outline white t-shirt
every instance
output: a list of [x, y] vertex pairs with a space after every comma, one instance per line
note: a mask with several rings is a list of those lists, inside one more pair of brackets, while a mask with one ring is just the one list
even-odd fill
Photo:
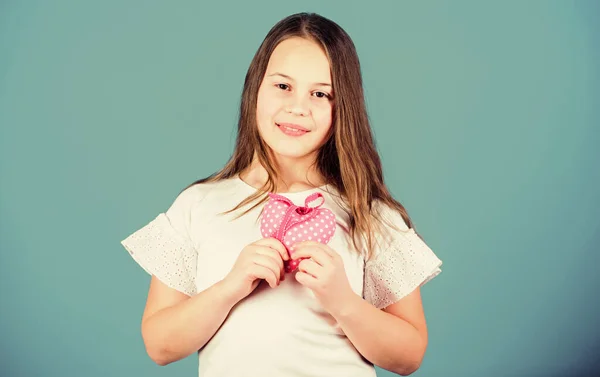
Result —
[[[304, 287], [289, 274], [280, 286], [273, 289], [266, 283], [260, 285], [247, 297], [234, 307], [217, 333], [199, 352], [199, 377], [266, 376], [311, 377], [321, 376], [376, 377], [375, 367], [361, 356], [341, 330], [333, 317], [322, 308], [310, 290]], [[223, 279], [231, 269], [241, 250], [247, 245], [261, 238], [259, 215], [264, 203], [235, 221], [231, 221], [239, 212], [223, 215], [217, 214], [234, 207], [246, 197], [256, 192], [255, 188], [236, 177], [218, 182], [198, 184], [188, 188], [179, 194], [169, 209], [122, 241], [123, 246], [143, 269], [174, 289], [192, 296]], [[374, 258], [367, 261], [354, 249], [348, 231], [348, 215], [334, 200], [332, 186], [328, 186], [292, 193], [279, 193], [302, 207], [306, 197], [317, 191], [323, 194], [325, 201], [321, 208], [329, 208], [336, 216], [336, 232], [327, 245], [341, 255], [349, 282], [353, 291], [378, 308], [383, 308], [397, 301], [440, 273], [441, 261], [413, 230], [408, 228], [400, 215], [389, 211], [385, 214], [404, 232], [393, 231], [390, 246], [377, 251]]]

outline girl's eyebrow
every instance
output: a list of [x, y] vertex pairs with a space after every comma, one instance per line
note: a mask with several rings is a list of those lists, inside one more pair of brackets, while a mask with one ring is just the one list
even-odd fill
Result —
[[[268, 77], [276, 76], [280, 76], [285, 78], [291, 81], [296, 81], [291, 77], [282, 73], [275, 72], [275, 73], [268, 75]], [[323, 86], [327, 86], [332, 87], [332, 85], [328, 83], [313, 83], [316, 85]]]

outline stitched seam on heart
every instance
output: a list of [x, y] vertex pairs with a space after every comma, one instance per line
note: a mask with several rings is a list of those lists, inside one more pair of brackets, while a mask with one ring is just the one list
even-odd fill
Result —
[[282, 242], [286, 232], [287, 232], [289, 222], [290, 222], [292, 214], [295, 209], [296, 206], [292, 205], [287, 210], [280, 224], [276, 234], [276, 238]]
[[[283, 242], [285, 235], [289, 229], [293, 226], [297, 225], [298, 223], [305, 222], [317, 216], [319, 212], [318, 209], [323, 203], [313, 208], [309, 206], [309, 203], [315, 200], [320, 197], [321, 199], [323, 195], [316, 193], [311, 195], [307, 198], [305, 202], [306, 206], [302, 207], [298, 206], [293, 203], [287, 198], [277, 194], [271, 195], [277, 200], [282, 201], [290, 205], [287, 210], [284, 216], [276, 233], [275, 238]], [[299, 208], [303, 208], [309, 211], [304, 215], [300, 215], [300, 218], [296, 221], [292, 223], [292, 214]], [[302, 216], [308, 216], [303, 219]]]

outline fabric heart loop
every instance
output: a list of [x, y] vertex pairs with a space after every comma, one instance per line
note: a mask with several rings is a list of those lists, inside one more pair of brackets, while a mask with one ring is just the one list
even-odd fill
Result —
[[[305, 207], [302, 208], [316, 209], [320, 207], [324, 204], [325, 199], [321, 193], [316, 192], [308, 196], [305, 200]], [[317, 205], [312, 207], [311, 208], [310, 203], [318, 199], [322, 199], [320, 203]]]
[[[305, 211], [307, 213], [313, 209], [317, 209], [323, 205], [325, 200], [322, 194], [317, 192], [310, 195], [305, 199], [305, 206], [296, 206], [291, 200], [284, 196], [274, 193], [269, 193], [270, 198], [274, 199], [274, 200], [283, 202], [283, 203], [287, 204], [295, 210]], [[318, 199], [322, 199], [318, 205], [312, 206], [311, 207], [311, 203]]]

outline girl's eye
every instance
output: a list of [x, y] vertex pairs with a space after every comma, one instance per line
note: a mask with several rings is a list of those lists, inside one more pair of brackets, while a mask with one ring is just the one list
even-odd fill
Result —
[[[330, 95], [324, 92], [317, 91], [319, 92], [317, 92], [312, 93], [318, 98], [325, 98], [330, 99], [331, 97]], [[284, 91], [290, 90], [290, 86], [287, 84], [279, 83], [274, 85], [279, 89], [284, 90], [286, 90]]]
[[319, 98], [328, 98], [331, 97], [327, 94], [323, 92], [315, 92], [314, 94]]

